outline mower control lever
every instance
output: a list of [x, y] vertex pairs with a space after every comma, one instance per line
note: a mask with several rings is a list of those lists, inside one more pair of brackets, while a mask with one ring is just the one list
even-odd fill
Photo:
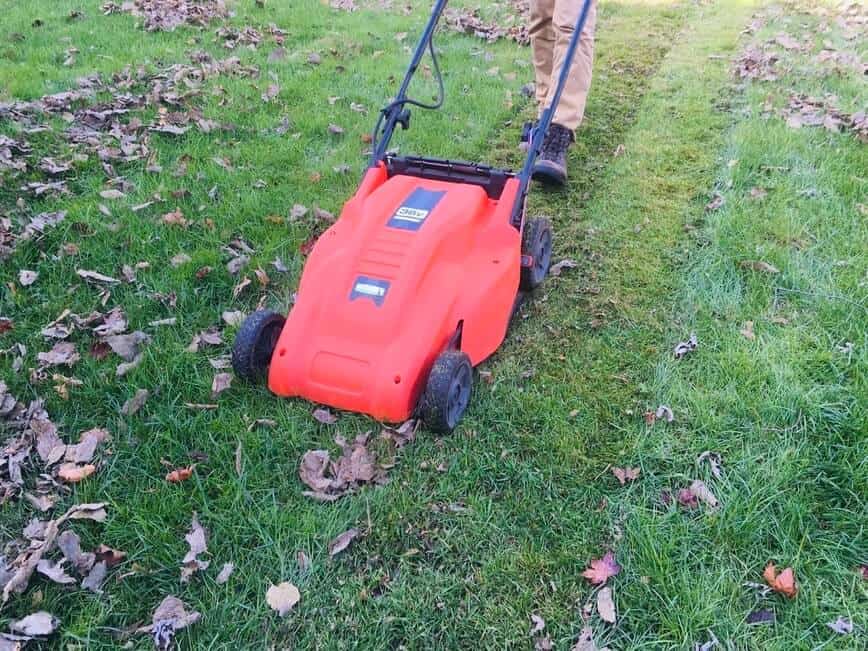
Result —
[[410, 121], [411, 113], [409, 108], [404, 108], [398, 115], [396, 119], [396, 123], [401, 125], [403, 130], [408, 130], [410, 127]]

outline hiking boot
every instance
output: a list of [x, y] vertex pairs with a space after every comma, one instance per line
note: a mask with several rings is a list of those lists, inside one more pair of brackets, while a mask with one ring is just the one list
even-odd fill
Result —
[[572, 132], [559, 124], [552, 123], [549, 128], [544, 140], [542, 150], [533, 168], [533, 178], [544, 183], [563, 186], [567, 179], [567, 152], [574, 139]]

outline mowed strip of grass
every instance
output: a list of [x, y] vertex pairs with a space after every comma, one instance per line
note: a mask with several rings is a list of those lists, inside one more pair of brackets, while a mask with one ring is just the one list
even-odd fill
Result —
[[[664, 353], [648, 383], [648, 408], [664, 402], [676, 409], [674, 426], [636, 431], [631, 437], [630, 461], [642, 466], [646, 479], [634, 485], [624, 515], [624, 548], [629, 549], [628, 572], [647, 579], [624, 584], [619, 602], [626, 611], [629, 644], [648, 648], [671, 648], [699, 639], [707, 629], [736, 648], [789, 649], [864, 649], [868, 589], [859, 569], [868, 559], [865, 525], [868, 509], [866, 345], [866, 251], [868, 247], [865, 213], [868, 150], [851, 132], [833, 133], [821, 127], [794, 130], [765, 106], [785, 107], [792, 92], [823, 98], [835, 93], [838, 107], [851, 113], [865, 107], [865, 85], [856, 69], [831, 70], [814, 59], [821, 48], [865, 53], [864, 43], [843, 38], [840, 26], [823, 31], [820, 19], [795, 5], [782, 12], [767, 12], [765, 27], [745, 41], [769, 42], [782, 32], [800, 39], [806, 34], [820, 35], [804, 54], [778, 48], [780, 81], [747, 83], [732, 109], [738, 120], [725, 137], [714, 187], [725, 199], [721, 209], [704, 214], [699, 204], [686, 218], [696, 242], [685, 259], [682, 277], [670, 302], [674, 316], [670, 342], [696, 331], [700, 348], [681, 362]], [[676, 507], [660, 507], [660, 490], [685, 485], [696, 476], [705, 480], [723, 504], [716, 514], [684, 515]], [[758, 580], [767, 562], [794, 567], [801, 591], [793, 602], [776, 595], [764, 598], [743, 583]], [[724, 476], [716, 480], [708, 465], [694, 461], [706, 449], [722, 455]], [[749, 613], [768, 608], [777, 616], [774, 624], [753, 627], [744, 622]], [[842, 616], [853, 622], [856, 632], [843, 638], [825, 626]], [[745, 269], [743, 262], [766, 261], [781, 272], [771, 274]]]
[[[188, 411], [183, 403], [208, 401], [213, 371], [206, 359], [228, 350], [226, 346], [196, 356], [182, 352], [195, 333], [218, 322], [222, 309], [253, 309], [264, 290], [230, 298], [236, 280], [225, 271], [221, 246], [240, 234], [258, 250], [249, 267], [263, 266], [273, 275], [266, 302], [284, 310], [303, 261], [296, 249], [314, 230], [309, 220], [282, 226], [263, 219], [270, 214], [284, 215], [294, 202], [336, 209], [353, 188], [355, 174], [340, 177], [330, 169], [344, 162], [361, 171], [364, 134], [403, 67], [407, 53], [394, 34], [419, 32], [425, 8], [408, 16], [386, 12], [337, 13], [311, 2], [254, 9], [251, 3], [240, 4], [233, 25], [276, 23], [288, 32], [285, 59], [269, 63], [270, 43], [226, 53], [208, 30], [183, 28], [172, 34], [142, 34], [128, 15], [99, 16], [96, 2], [84, 6], [85, 19], [66, 21], [76, 2], [57, 2], [40, 10], [41, 28], [32, 28], [33, 13], [23, 5], [7, 5], [8, 26], [25, 37], [3, 52], [7, 97], [33, 98], [70, 87], [77, 76], [143, 64], [153, 69], [187, 60], [189, 52], [201, 49], [262, 67], [259, 80], [216, 77], [205, 84], [200, 100], [205, 117], [234, 125], [235, 132], [151, 138], [164, 172], [152, 176], [136, 164], [117, 167], [138, 188], [121, 202], [107, 202], [111, 218], [98, 212], [104, 176], [96, 161], [81, 165], [70, 178], [71, 198], [27, 200], [25, 214], [52, 209], [68, 209], [67, 220], [34, 246], [24, 245], [3, 266], [3, 314], [15, 317], [15, 330], [4, 335], [3, 347], [21, 341], [29, 350], [24, 373], [11, 374], [11, 356], [1, 361], [12, 392], [24, 401], [40, 395], [67, 440], [90, 426], [107, 426], [115, 436], [96, 476], [76, 487], [69, 501], [108, 500], [111, 516], [103, 527], [76, 527], [87, 549], [103, 541], [128, 552], [133, 575], [109, 583], [104, 598], [34, 580], [41, 607], [61, 617], [61, 642], [112, 648], [116, 630], [147, 620], [161, 597], [174, 592], [204, 614], [204, 620], [181, 637], [182, 646], [259, 647], [263, 644], [390, 646], [401, 641], [411, 645], [507, 644], [526, 640], [527, 613], [536, 606], [534, 579], [525, 573], [526, 545], [546, 540], [521, 491], [542, 476], [509, 451], [519, 451], [522, 439], [502, 424], [509, 413], [482, 391], [469, 427], [450, 440], [421, 439], [402, 454], [391, 484], [326, 507], [302, 499], [295, 471], [305, 449], [328, 446], [335, 429], [316, 424], [303, 401], [275, 401], [266, 391], [237, 386], [221, 396], [217, 412]], [[530, 76], [526, 49], [445, 34], [440, 37], [450, 111], [430, 115], [400, 143], [422, 153], [501, 161], [503, 129], [519, 107], [517, 88]], [[84, 314], [100, 307], [98, 291], [75, 282], [77, 267], [116, 274], [121, 264], [150, 261], [135, 284], [114, 288], [108, 306], [122, 305], [132, 326], [154, 335], [141, 365], [122, 380], [114, 379], [114, 365], [85, 357], [70, 372], [85, 383], [65, 402], [45, 383], [31, 386], [26, 371], [48, 345], [38, 331], [65, 308]], [[597, 87], [591, 109], [597, 135], [590, 150], [601, 167], [632, 117], [654, 67], [686, 14], [678, 5], [603, 4]], [[179, 562], [187, 547], [183, 540], [193, 510], [208, 529], [212, 571], [186, 586], [179, 584]], [[301, 586], [304, 601], [286, 621], [275, 619], [263, 601], [268, 583], [290, 580]], [[353, 524], [361, 526], [366, 536], [338, 561], [326, 560], [327, 541]], [[192, 480], [178, 486], [165, 484], [163, 460], [175, 466], [189, 463], [196, 452], [207, 454]], [[177, 208], [197, 222], [212, 218], [216, 229], [172, 230], [159, 222], [162, 212]], [[3, 538], [15, 537], [33, 514], [24, 503], [4, 506]], [[118, 417], [119, 406], [139, 388], [149, 388], [152, 397], [135, 418]], [[129, 207], [177, 189], [190, 194], [134, 214]], [[49, 134], [30, 136], [36, 156], [64, 152]], [[39, 281], [25, 290], [6, 291], [22, 267], [40, 272]], [[347, 437], [373, 427], [367, 419], [345, 415], [338, 429]], [[16, 211], [19, 178], [0, 187], [4, 210]], [[576, 618], [566, 589], [557, 599], [565, 631]], [[32, 611], [33, 600], [17, 599], [2, 614], [13, 619]], [[229, 585], [219, 586], [212, 581], [223, 561], [237, 564]], [[558, 561], [575, 588], [578, 555]], [[65, 241], [81, 246], [76, 258], [52, 258]], [[178, 305], [171, 310], [153, 298], [154, 292], [176, 292]], [[298, 571], [294, 551], [305, 550], [314, 562], [309, 572]], [[276, 101], [264, 104], [259, 97], [273, 81], [282, 87]], [[257, 416], [276, 420], [274, 430], [247, 430]], [[297, 140], [272, 133], [286, 115]], [[284, 277], [267, 264], [277, 253], [291, 269]], [[173, 328], [147, 328], [150, 321], [171, 316], [179, 319]], [[61, 66], [67, 46], [81, 49], [73, 67]], [[167, 261], [181, 251], [193, 260], [175, 270]], [[344, 138], [332, 138], [325, 129], [331, 121], [345, 127]], [[204, 283], [193, 275], [204, 264], [216, 269]], [[593, 521], [567, 536], [592, 538]], [[82, 353], [91, 344], [88, 335], [72, 336]], [[351, 101], [367, 105], [367, 117], [348, 110]], [[226, 155], [234, 168], [229, 172], [212, 161]], [[310, 52], [322, 53], [319, 67], [306, 63]], [[236, 477], [235, 460], [239, 447], [243, 472]], [[443, 461], [450, 469], [444, 474], [430, 471]], [[175, 175], [186, 155], [187, 175]], [[518, 350], [501, 359], [525, 358]], [[420, 92], [434, 91], [430, 79]], [[218, 200], [207, 196], [216, 184]]]

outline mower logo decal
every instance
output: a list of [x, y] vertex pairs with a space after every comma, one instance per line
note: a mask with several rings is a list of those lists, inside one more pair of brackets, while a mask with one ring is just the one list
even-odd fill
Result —
[[419, 230], [431, 212], [447, 191], [434, 191], [421, 188], [416, 188], [395, 212], [387, 223], [388, 227], [415, 231]]
[[369, 298], [379, 307], [383, 304], [390, 285], [390, 281], [362, 276], [358, 276], [353, 285], [349, 300], [352, 301], [358, 298]]

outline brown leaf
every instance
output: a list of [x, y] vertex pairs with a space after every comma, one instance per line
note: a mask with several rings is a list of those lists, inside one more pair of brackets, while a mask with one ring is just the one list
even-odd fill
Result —
[[146, 402], [150, 394], [150, 392], [146, 389], [138, 389], [133, 396], [125, 402], [121, 409], [121, 414], [129, 416], [136, 414]]
[[334, 557], [345, 550], [358, 535], [361, 532], [356, 528], [350, 528], [350, 529], [340, 534], [328, 544], [328, 552], [330, 557]]
[[93, 552], [94, 556], [97, 561], [105, 563], [108, 568], [114, 567], [123, 561], [127, 556], [126, 552], [115, 549], [101, 543]]
[[189, 224], [188, 220], [183, 215], [180, 209], [176, 208], [174, 211], [164, 214], [162, 218], [163, 223], [167, 225], [174, 225], [186, 228]]
[[626, 484], [629, 481], [633, 481], [639, 477], [641, 472], [640, 467], [632, 468], [624, 468], [612, 467], [612, 472], [622, 486]]
[[597, 610], [601, 618], [605, 621], [611, 624], [616, 624], [616, 610], [612, 595], [612, 589], [609, 587], [605, 587], [598, 592], [597, 597]]
[[329, 133], [336, 135], [340, 135], [344, 133], [344, 129], [340, 126], [336, 124], [332, 123], [328, 126]]
[[740, 330], [740, 334], [746, 338], [750, 340], [755, 340], [755, 334], [753, 328], [754, 324], [753, 321], [746, 321], [744, 327]]
[[581, 575], [594, 584], [604, 584], [609, 578], [618, 574], [621, 569], [612, 552], [607, 552], [603, 558], [592, 560], [588, 569], [587, 568]]
[[711, 508], [714, 509], [719, 506], [719, 502], [717, 499], [703, 481], [699, 480], [694, 480], [691, 484], [689, 489], [691, 494]]
[[64, 463], [57, 469], [57, 476], [61, 479], [69, 483], [76, 483], [86, 478], [95, 472], [96, 468], [93, 464], [88, 464], [80, 465], [73, 463]]
[[215, 375], [212, 382], [212, 399], [216, 397], [224, 391], [230, 388], [233, 377], [232, 373], [223, 372]]
[[187, 612], [185, 604], [178, 598], [170, 595], [164, 598], [154, 612], [151, 625], [136, 629], [140, 633], [150, 633], [153, 637], [155, 647], [162, 651], [169, 649], [176, 632], [198, 621], [202, 615], [196, 611]]
[[246, 316], [244, 312], [240, 311], [224, 311], [222, 314], [222, 318], [226, 324], [232, 326], [236, 327], [240, 326], [243, 322]]
[[279, 616], [283, 617], [297, 604], [300, 599], [300, 592], [296, 586], [288, 582], [284, 582], [277, 585], [270, 586], [266, 594], [266, 600], [269, 606], [278, 613]]
[[75, 274], [84, 279], [100, 283], [113, 284], [120, 283], [121, 281], [112, 277], [93, 271], [77, 269]]
[[195, 513], [191, 523], [191, 530], [186, 534], [185, 539], [189, 545], [190, 549], [182, 560], [181, 577], [181, 581], [184, 583], [188, 582], [193, 573], [199, 570], [205, 570], [211, 562], [198, 559], [198, 555], [207, 552], [206, 532], [199, 522]]
[[775, 591], [791, 599], [796, 597], [799, 588], [795, 580], [793, 569], [788, 567], [779, 574], [776, 571], [775, 564], [770, 562], [764, 570], [763, 577], [767, 584]]
[[779, 269], [768, 263], [763, 261], [753, 260], [744, 260], [739, 263], [741, 268], [769, 274], [776, 274], [780, 273]]
[[52, 581], [59, 584], [71, 584], [77, 582], [75, 578], [67, 574], [63, 568], [64, 559], [57, 563], [43, 558], [37, 564], [36, 571], [50, 579]]
[[72, 366], [81, 358], [76, 350], [74, 344], [67, 342], [58, 342], [50, 351], [37, 354], [37, 360], [46, 366], [57, 366], [61, 365]]
[[314, 419], [321, 423], [331, 425], [337, 423], [338, 417], [334, 414], [327, 408], [316, 408], [312, 414]]
[[59, 624], [59, 620], [48, 612], [44, 611], [39, 611], [14, 622], [10, 623], [10, 628], [16, 632], [26, 636], [47, 636], [53, 633]]
[[91, 570], [81, 583], [82, 588], [98, 594], [102, 594], [102, 590], [101, 587], [107, 575], [107, 564], [102, 561], [94, 564], [93, 568]]
[[78, 444], [66, 446], [65, 453], [65, 460], [70, 462], [79, 463], [86, 463], [91, 461], [98, 445], [110, 437], [109, 431], [101, 428], [95, 428], [81, 433]]
[[100, 196], [105, 199], [113, 200], [125, 198], [126, 196], [124, 193], [116, 189], [110, 189], [99, 192]]
[[112, 335], [105, 338], [105, 342], [108, 344], [112, 351], [125, 361], [130, 362], [138, 356], [140, 351], [140, 345], [148, 343], [151, 339], [149, 335], [141, 331], [136, 331], [129, 334], [124, 334]]
[[185, 481], [193, 476], [194, 465], [186, 467], [178, 468], [167, 473], [165, 477], [166, 482], [177, 483]]
[[215, 582], [219, 585], [225, 584], [227, 582], [234, 570], [234, 564], [230, 562], [226, 562], [223, 566], [221, 570], [215, 580]]
[[549, 275], [554, 276], [559, 276], [563, 269], [571, 269], [575, 268], [579, 265], [575, 260], [569, 259], [565, 259], [552, 265], [549, 272]]

